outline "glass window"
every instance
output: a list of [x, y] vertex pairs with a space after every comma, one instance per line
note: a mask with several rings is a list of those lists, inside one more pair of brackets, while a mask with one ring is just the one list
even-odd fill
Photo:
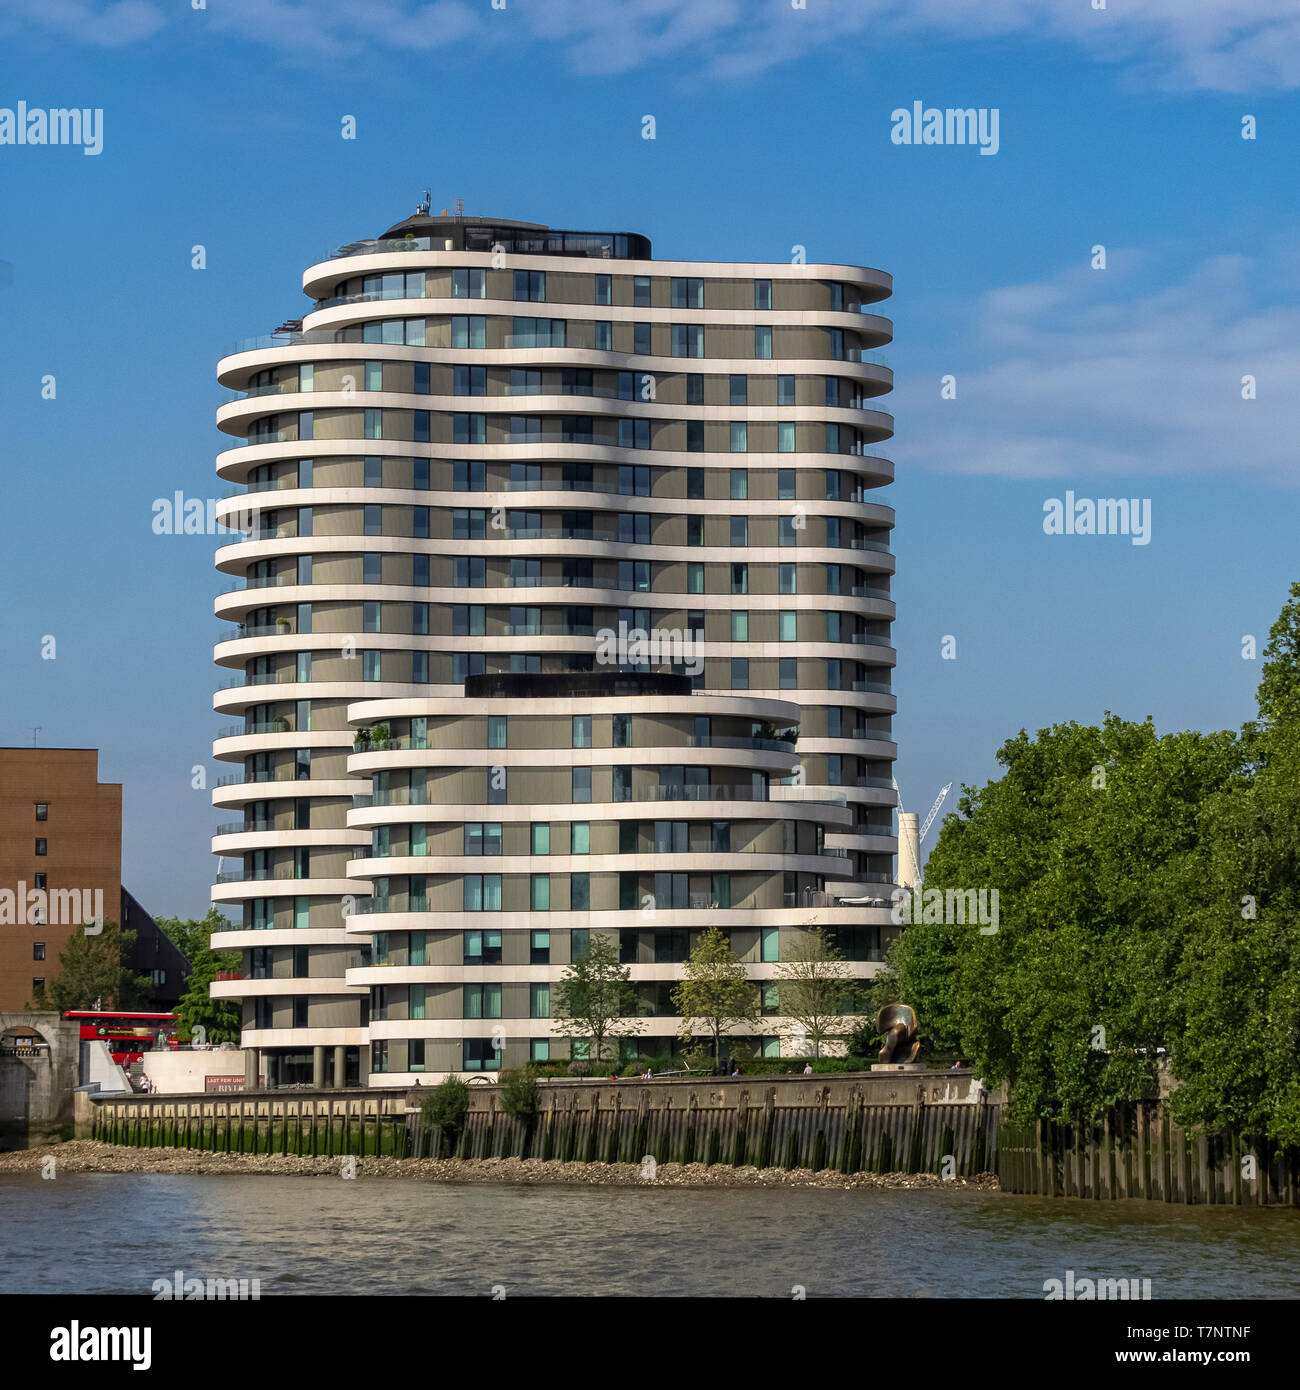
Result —
[[797, 614], [793, 611], [782, 611], [779, 615], [779, 632], [780, 640], [784, 642], [793, 642], [797, 640], [796, 634], [797, 626]]
[[486, 318], [482, 316], [452, 316], [452, 348], [483, 349], [486, 345]]
[[503, 749], [508, 747], [508, 716], [489, 716], [487, 727], [487, 748], [492, 749]]
[[570, 909], [574, 911], [585, 911], [590, 909], [590, 876], [586, 873], [575, 873], [570, 876]]
[[650, 355], [652, 351], [652, 340], [651, 323], [635, 323], [634, 328], [634, 353], [640, 355]]
[[545, 272], [541, 271], [515, 270], [513, 278], [514, 290], [514, 300], [522, 301], [544, 302], [546, 298], [545, 281]]
[[530, 934], [530, 964], [548, 964], [550, 960], [550, 932], [543, 930], [533, 930]]
[[763, 963], [773, 963], [779, 961], [779, 930], [774, 927], [765, 927], [760, 929], [761, 933], [761, 959]]
[[546, 911], [550, 909], [551, 900], [550, 887], [550, 875], [534, 874], [530, 876], [530, 909], [534, 911]]
[[744, 516], [731, 516], [730, 521], [730, 546], [735, 547], [742, 547], [748, 545], [747, 532], [748, 517]]
[[551, 829], [549, 823], [534, 823], [531, 827], [531, 854], [536, 855], [550, 855]]
[[702, 374], [692, 373], [686, 375], [686, 403], [692, 405], [704, 405], [704, 378]]
[[635, 276], [633, 280], [633, 307], [648, 307], [651, 303], [651, 287], [650, 276]]
[[486, 416], [482, 414], [457, 413], [453, 414], [453, 428], [454, 442], [460, 444], [482, 444], [486, 442]]
[[747, 642], [749, 638], [749, 611], [733, 611], [731, 615], [731, 641], [736, 642]]
[[748, 496], [748, 470], [732, 468], [730, 472], [730, 497], [734, 500], [746, 500]]
[[793, 594], [797, 592], [796, 583], [796, 566], [792, 564], [780, 564], [778, 568], [778, 592], [782, 594]]
[[729, 403], [734, 406], [743, 406], [747, 404], [747, 375], [731, 375], [729, 379]]
[[791, 422], [779, 422], [778, 427], [778, 452], [795, 452], [795, 424]]
[[704, 308], [703, 278], [682, 278], [674, 277], [671, 281], [671, 308]]
[[571, 830], [571, 853], [575, 855], [580, 854], [588, 854], [590, 850], [590, 822], [573, 822]]
[[671, 352], [674, 357], [689, 357], [696, 358], [704, 356], [704, 329], [702, 325], [671, 325]]
[[734, 452], [747, 452], [747, 423], [732, 421], [730, 425], [730, 451]]
[[591, 748], [592, 724], [590, 715], [583, 716], [574, 716], [572, 720], [572, 748]]
[[536, 1019], [550, 1018], [550, 985], [545, 983], [539, 984], [535, 983], [530, 985], [530, 1017]]
[[772, 355], [772, 330], [770, 326], [756, 326], [754, 330], [754, 358], [759, 359], [770, 359]]
[[608, 275], [597, 274], [594, 278], [594, 304], [607, 306], [612, 304], [612, 277]]
[[579, 767], [572, 769], [572, 802], [577, 803], [590, 803], [592, 798], [591, 767]]
[[795, 405], [796, 385], [796, 378], [792, 375], [780, 375], [777, 379], [777, 406], [791, 406]]
[[792, 657], [781, 657], [779, 661], [779, 683], [781, 689], [792, 689], [798, 687], [797, 666], [797, 659]]
[[770, 310], [772, 306], [772, 282], [768, 278], [754, 281], [754, 309], [759, 310]]
[[501, 1018], [501, 985], [497, 983], [476, 983], [463, 985], [463, 1016], [470, 1019], [493, 1018]]
[[731, 661], [731, 688], [735, 690], [747, 690], [749, 686], [749, 658], [733, 657]]
[[736, 594], [748, 594], [748, 565], [744, 563], [732, 563], [731, 568], [731, 593]]
[[485, 273], [483, 269], [453, 269], [452, 274], [452, 297], [457, 298], [485, 298]]

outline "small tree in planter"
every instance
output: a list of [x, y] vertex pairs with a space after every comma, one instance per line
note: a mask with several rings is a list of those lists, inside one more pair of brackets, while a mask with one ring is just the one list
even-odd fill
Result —
[[820, 928], [812, 928], [795, 936], [789, 944], [787, 959], [774, 967], [774, 975], [779, 984], [781, 1012], [795, 1023], [799, 1032], [812, 1049], [813, 1058], [821, 1058], [823, 1046], [829, 1041], [843, 1037], [844, 1011], [851, 999], [853, 984], [850, 968], [828, 934]]
[[[680, 1037], [687, 1048], [691, 1046], [698, 1030], [711, 1036], [714, 1068], [719, 1068], [721, 1057], [721, 1035], [736, 1024], [757, 1024], [759, 1017], [759, 997], [757, 989], [732, 949], [729, 939], [715, 926], [710, 926], [684, 964], [683, 977], [672, 989], [671, 999], [682, 1020]], [[702, 1031], [694, 1028], [695, 1023], [703, 1024]]]
[[[555, 1030], [560, 1035], [587, 1041], [588, 1060], [597, 1069], [617, 1039], [640, 1032], [645, 1025], [635, 1018], [636, 992], [630, 981], [630, 969], [619, 962], [617, 949], [608, 935], [602, 932], [592, 934], [587, 953], [570, 963], [552, 995]], [[570, 1075], [582, 1075], [571, 1066]]]
[[385, 724], [379, 724], [370, 729], [369, 734], [371, 751], [382, 751], [387, 748], [390, 737], [389, 725]]
[[371, 734], [369, 730], [364, 728], [356, 731], [354, 738], [354, 751], [360, 752], [369, 751]]
[[528, 1157], [536, 1121], [541, 1109], [541, 1098], [539, 1086], [532, 1070], [527, 1068], [522, 1070], [511, 1070], [501, 1073], [496, 1090], [503, 1114], [522, 1122], [523, 1130], [520, 1158]]
[[421, 1115], [425, 1125], [436, 1127], [438, 1138], [438, 1157], [451, 1157], [464, 1127], [470, 1104], [469, 1087], [465, 1082], [454, 1076], [448, 1076], [421, 1102]]

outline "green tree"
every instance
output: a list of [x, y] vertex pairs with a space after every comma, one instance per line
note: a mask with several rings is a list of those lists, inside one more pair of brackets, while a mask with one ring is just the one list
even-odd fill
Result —
[[689, 1046], [700, 1023], [712, 1037], [715, 1069], [721, 1063], [720, 1041], [722, 1033], [738, 1023], [757, 1025], [759, 1018], [759, 993], [732, 949], [729, 939], [714, 925], [707, 929], [683, 966], [683, 977], [670, 993], [673, 1003], [682, 1020], [680, 1038]]
[[[193, 965], [200, 951], [209, 948], [212, 933], [232, 930], [232, 924], [221, 913], [217, 907], [213, 905], [203, 919], [182, 919], [174, 917], [155, 917], [156, 924]], [[225, 966], [220, 968], [234, 968]]]
[[421, 1101], [421, 1115], [425, 1124], [437, 1128], [439, 1149], [437, 1157], [448, 1157], [453, 1154], [460, 1135], [464, 1128], [470, 1105], [469, 1087], [462, 1079], [449, 1075]]
[[1287, 602], [1272, 628], [1258, 693], [1259, 721], [1243, 728], [1244, 766], [1206, 805], [1201, 824], [1207, 857], [1197, 884], [1197, 908], [1172, 987], [1181, 1024], [1169, 1042], [1170, 1067], [1178, 1083], [1171, 1100], [1174, 1116], [1185, 1123], [1215, 1127], [1230, 1125], [1262, 1133], [1281, 1144], [1300, 1144], [1300, 586], [1292, 584]]
[[195, 1040], [197, 1028], [203, 1030], [197, 1036], [209, 1044], [239, 1041], [241, 1028], [241, 1012], [239, 1004], [233, 1000], [213, 999], [209, 989], [218, 972], [238, 969], [240, 958], [236, 952], [213, 952], [208, 946], [198, 946], [191, 958], [191, 971], [186, 994], [179, 1000], [174, 1010], [178, 1024], [178, 1038], [183, 1041]]
[[616, 948], [609, 934], [597, 931], [590, 938], [587, 952], [567, 967], [553, 994], [554, 1029], [563, 1036], [588, 1040], [588, 1054], [591, 1062], [599, 1062], [605, 1053], [607, 1044], [616, 1038], [641, 1032], [643, 1026], [635, 1017], [637, 1005], [636, 992], [630, 982], [630, 970], [619, 962]]
[[144, 1008], [153, 998], [153, 985], [147, 974], [133, 972], [121, 962], [135, 944], [136, 932], [121, 930], [115, 922], [105, 922], [101, 931], [95, 933], [79, 930], [70, 937], [60, 954], [58, 973], [47, 988], [46, 997], [50, 1005], [61, 1012], [95, 1007], [126, 1010]]
[[850, 968], [828, 933], [819, 926], [795, 935], [788, 945], [785, 960], [775, 966], [773, 974], [779, 985], [780, 1012], [795, 1023], [798, 1032], [812, 1048], [814, 1058], [821, 1058], [823, 1045], [833, 1038], [843, 1037], [845, 1033], [845, 1012], [853, 997], [853, 983]]
[[195, 1039], [195, 1029], [202, 1029], [201, 1037], [208, 1043], [239, 1041], [241, 1026], [241, 1011], [238, 1003], [230, 1000], [213, 1000], [210, 995], [210, 986], [218, 972], [235, 971], [241, 967], [240, 952], [213, 952], [210, 943], [212, 933], [232, 930], [232, 924], [214, 905], [203, 919], [155, 918], [157, 925], [189, 960], [190, 970], [186, 994], [179, 1000], [175, 1010], [178, 1022], [178, 1036], [183, 1042]]
[[977, 924], [938, 920], [907, 925], [888, 957], [899, 998], [915, 1007], [922, 1033], [939, 1048], [970, 1057], [987, 1082], [1009, 1084], [1014, 1118], [1096, 1119], [1111, 1103], [1153, 1093], [1158, 1049], [1168, 1048], [1181, 1023], [1175, 984], [1179, 961], [1193, 924], [1204, 860], [1201, 823], [1204, 801], [1229, 784], [1244, 761], [1241, 742], [1234, 733], [1157, 735], [1151, 720], [1136, 724], [1108, 714], [1099, 728], [1067, 723], [1009, 740], [997, 753], [1006, 774], [982, 789], [964, 788], [956, 814], [947, 817], [927, 867], [924, 890], [999, 889], [999, 929], [984, 934]]

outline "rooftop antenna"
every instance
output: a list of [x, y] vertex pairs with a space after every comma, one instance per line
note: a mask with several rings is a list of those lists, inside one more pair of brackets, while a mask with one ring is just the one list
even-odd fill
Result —
[[425, 189], [423, 198], [417, 209], [417, 215], [428, 215], [431, 207], [431, 189]]
[[33, 726], [33, 746], [34, 748], [38, 747], [38, 736], [44, 726]]
[[459, 219], [463, 217], [463, 209], [464, 205], [463, 198], [456, 198], [456, 215]]

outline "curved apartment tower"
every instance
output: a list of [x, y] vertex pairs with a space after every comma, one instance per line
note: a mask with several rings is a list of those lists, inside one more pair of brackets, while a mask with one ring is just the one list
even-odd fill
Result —
[[[858, 976], [873, 974], [888, 932], [893, 874], [891, 508], [867, 498], [892, 479], [892, 464], [874, 452], [893, 424], [873, 403], [893, 382], [874, 352], [892, 326], [868, 308], [891, 292], [888, 274], [851, 266], [654, 261], [642, 236], [555, 231], [527, 223], [418, 215], [305, 271], [309, 314], [219, 363], [218, 380], [242, 394], [217, 415], [237, 443], [218, 457], [218, 474], [239, 487], [220, 512], [244, 533], [216, 557], [234, 584], [215, 604], [228, 629], [215, 656], [235, 677], [214, 702], [234, 719], [213, 750], [238, 768], [213, 794], [233, 814], [212, 845], [231, 864], [212, 894], [236, 925], [212, 944], [243, 952], [242, 979], [214, 983], [213, 993], [243, 999], [244, 1044], [267, 1085], [396, 1083], [571, 1054], [548, 1020], [549, 990], [591, 930], [614, 934], [638, 991], [643, 1056], [665, 1051], [677, 1027], [666, 997], [699, 930], [718, 924], [761, 985], [793, 934], [813, 923], [834, 933]], [[762, 1028], [747, 1041], [771, 1053], [791, 1040], [775, 994], [766, 989]]]

